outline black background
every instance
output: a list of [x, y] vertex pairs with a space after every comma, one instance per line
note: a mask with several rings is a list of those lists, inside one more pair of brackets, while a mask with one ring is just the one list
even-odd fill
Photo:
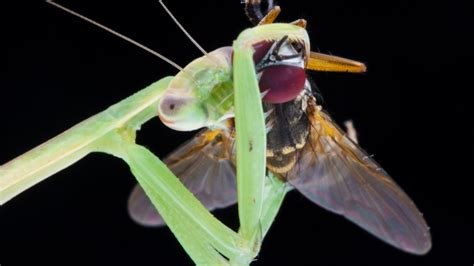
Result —
[[[369, 70], [365, 75], [322, 73], [311, 74], [322, 91], [329, 111], [339, 123], [352, 117], [358, 130], [361, 144], [394, 178], [415, 201], [432, 228], [433, 249], [427, 256], [419, 257], [403, 253], [379, 241], [344, 219], [316, 207], [296, 192], [289, 193], [254, 265], [472, 265], [472, 172], [465, 169], [473, 163], [472, 118], [467, 118], [467, 92], [473, 88], [472, 82], [463, 82], [472, 75], [473, 46], [471, 40], [474, 11], [467, 1], [446, 1], [442, 3], [427, 1], [280, 1], [283, 12], [279, 21], [307, 18], [313, 49], [367, 62]], [[43, 2], [8, 1], [0, 6], [0, 39], [3, 47], [0, 51], [0, 163], [7, 161], [166, 75], [174, 75], [176, 70], [142, 50]], [[137, 226], [127, 216], [126, 201], [134, 180], [126, 165], [117, 159], [99, 154], [93, 154], [24, 193], [0, 208], [0, 265], [5, 266], [30, 261], [29, 265], [58, 264], [190, 265], [191, 261], [167, 229], [148, 229]], [[156, 1], [74, 1], [62, 3], [123, 33], [171, 58], [182, 66], [201, 55], [171, 21]], [[250, 26], [238, 1], [169, 1], [168, 6], [199, 43], [208, 50], [231, 44], [241, 30]], [[144, 125], [137, 140], [162, 157], [194, 134], [171, 131], [156, 119]], [[233, 228], [237, 225], [236, 207], [215, 212], [218, 217]]]

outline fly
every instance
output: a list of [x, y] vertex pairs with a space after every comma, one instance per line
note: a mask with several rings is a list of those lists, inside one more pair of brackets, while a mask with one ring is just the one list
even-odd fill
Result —
[[[362, 63], [338, 57], [309, 52], [309, 43], [284, 36], [277, 40], [264, 40], [253, 44], [255, 52], [253, 57], [267, 120], [267, 171], [271, 171], [299, 191], [311, 201], [328, 210], [343, 216], [382, 240], [404, 251], [416, 254], [425, 254], [432, 247], [429, 229], [422, 215], [412, 201], [381, 167], [342, 130], [334, 122], [321, 106], [304, 70], [352, 72], [363, 72], [367, 69]], [[219, 98], [212, 100], [213, 114], [220, 114], [209, 121], [208, 113], [203, 112], [202, 120], [189, 118], [185, 113], [196, 108], [181, 110], [181, 106], [188, 106], [181, 101], [196, 101], [192, 96], [182, 98], [182, 93], [169, 92], [160, 103], [160, 119], [171, 128], [181, 130], [193, 130], [204, 126], [208, 128], [201, 131], [192, 139], [178, 148], [166, 157], [164, 162], [190, 191], [210, 210], [227, 207], [237, 202], [234, 138], [234, 124], [231, 111], [225, 102], [233, 94], [226, 83], [215, 87], [222, 89]], [[141, 188], [137, 185], [130, 196], [128, 206], [131, 217], [140, 224], [147, 226], [159, 226], [165, 224]], [[281, 9], [269, 1], [268, 9], [263, 12], [260, 1], [246, 0], [245, 10], [251, 22], [257, 25], [273, 23]], [[231, 68], [232, 51], [229, 47], [214, 51], [218, 62], [225, 62]], [[193, 82], [188, 77], [194, 73], [185, 69], [176, 82]], [[307, 25], [305, 20], [300, 19], [292, 23], [303, 28]], [[218, 112], [223, 105], [229, 112]]]

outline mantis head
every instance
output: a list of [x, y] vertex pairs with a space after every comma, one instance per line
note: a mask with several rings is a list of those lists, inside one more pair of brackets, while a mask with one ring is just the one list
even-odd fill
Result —
[[179, 73], [174, 77], [159, 104], [158, 114], [162, 122], [170, 128], [180, 131], [189, 131], [214, 125], [223, 118], [224, 115], [230, 111], [228, 106], [222, 106], [223, 102], [218, 99], [222, 93], [218, 91], [223, 88], [230, 89], [223, 94], [232, 95], [231, 74], [231, 65], [232, 47], [222, 47], [210, 53], [195, 60], [189, 64]]
[[[189, 131], [211, 126], [218, 126], [221, 121], [233, 116], [233, 98], [232, 63], [233, 51], [232, 47], [223, 47], [195, 60], [186, 66], [171, 82], [164, 94], [159, 105], [158, 114], [162, 122], [170, 128], [181, 131]], [[248, 45], [256, 54], [254, 58], [256, 69], [262, 79], [261, 87], [268, 93], [264, 101], [282, 102], [291, 100], [300, 92], [288, 94], [287, 82], [279, 82], [281, 77], [293, 83], [294, 76], [298, 75], [299, 80], [305, 80], [304, 65], [309, 53], [309, 37], [303, 28], [292, 25], [284, 24], [276, 24], [255, 27], [243, 32], [244, 45]], [[271, 61], [273, 55], [278, 55], [288, 56], [284, 53], [296, 53], [287, 59], [276, 62]], [[274, 88], [270, 90], [268, 85], [283, 84], [285, 88], [278, 90]], [[293, 50], [292, 43], [302, 44], [298, 51]], [[291, 71], [277, 71], [280, 69], [287, 70], [297, 69], [296, 74]], [[303, 86], [298, 86], [298, 90], [302, 90]]]

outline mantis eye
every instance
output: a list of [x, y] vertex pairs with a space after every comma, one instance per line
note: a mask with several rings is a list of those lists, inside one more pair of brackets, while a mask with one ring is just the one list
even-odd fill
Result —
[[167, 117], [171, 117], [176, 115], [186, 104], [189, 100], [185, 98], [178, 97], [172, 96], [168, 96], [164, 97], [160, 104], [160, 109], [159, 111], [160, 115]]
[[301, 45], [293, 46], [285, 37], [277, 42], [270, 42], [266, 41], [258, 43], [254, 45], [255, 52], [253, 58], [256, 65], [256, 71], [260, 74], [259, 85], [261, 92], [268, 91], [262, 101], [274, 104], [287, 102], [296, 98], [304, 88], [306, 77], [304, 67], [304, 57]]
[[206, 126], [208, 121], [208, 116], [206, 111], [202, 104], [199, 103], [195, 98], [183, 96], [169, 95], [165, 95], [160, 102], [158, 112], [158, 114], [162, 122], [167, 126], [175, 130], [182, 131], [192, 131]]

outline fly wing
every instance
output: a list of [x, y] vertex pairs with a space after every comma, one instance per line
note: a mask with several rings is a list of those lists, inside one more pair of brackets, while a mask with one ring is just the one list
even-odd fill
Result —
[[421, 254], [428, 252], [431, 247], [431, 240], [428, 227], [420, 212], [411, 200], [378, 164], [340, 130], [326, 113], [320, 111], [320, 108], [313, 103], [308, 107], [308, 115], [311, 125], [309, 140], [303, 150], [296, 165], [288, 174], [287, 178], [292, 185], [313, 202], [331, 211], [342, 215], [382, 240], [407, 252]]
[[[229, 206], [237, 202], [236, 181], [235, 167], [233, 161], [233, 145], [234, 139], [225, 130], [204, 130], [199, 133], [191, 140], [185, 143], [170, 154], [164, 160], [168, 167], [208, 210], [212, 210]], [[159, 226], [164, 225], [164, 222], [159, 214], [140, 186], [137, 184], [130, 195], [128, 205], [129, 214], [134, 221], [141, 225], [148, 226]]]

